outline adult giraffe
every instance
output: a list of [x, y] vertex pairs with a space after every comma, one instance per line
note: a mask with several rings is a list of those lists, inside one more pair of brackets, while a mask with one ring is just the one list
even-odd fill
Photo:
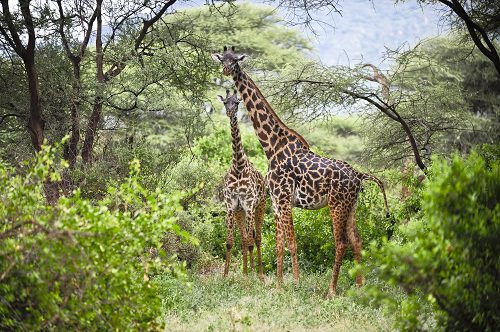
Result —
[[[246, 55], [237, 55], [232, 47], [231, 51], [224, 47], [224, 52], [212, 54], [212, 58], [223, 66], [223, 74], [232, 76], [236, 87], [242, 97], [258, 138], [265, 152], [268, 162], [267, 182], [275, 215], [277, 264], [277, 284], [281, 284], [283, 276], [283, 263], [284, 237], [286, 236], [292, 260], [293, 279], [298, 280], [299, 274], [296, 242], [292, 218], [292, 206], [308, 209], [318, 209], [328, 205], [333, 225], [335, 245], [335, 258], [333, 273], [328, 292], [329, 296], [335, 295], [342, 258], [349, 242], [353, 248], [355, 261], [360, 262], [362, 242], [355, 224], [355, 213], [358, 195], [363, 179], [371, 180], [377, 183], [383, 193], [385, 205], [388, 210], [386, 197], [382, 182], [374, 176], [359, 172], [343, 161], [322, 157], [312, 152], [304, 138], [284, 124], [273, 110], [249, 75], [242, 70], [239, 63], [245, 59]], [[361, 286], [363, 282], [362, 275], [357, 275], [356, 280], [357, 285]]]

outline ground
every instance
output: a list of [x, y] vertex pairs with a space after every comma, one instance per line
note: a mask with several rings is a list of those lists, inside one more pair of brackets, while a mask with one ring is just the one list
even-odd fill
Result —
[[393, 319], [380, 308], [365, 304], [348, 295], [357, 291], [354, 285], [354, 279], [344, 270], [339, 281], [339, 295], [332, 299], [326, 299], [326, 293], [332, 272], [318, 273], [302, 273], [300, 282], [296, 285], [290, 274], [286, 276], [282, 287], [277, 289], [274, 282], [274, 275], [267, 274], [264, 284], [254, 275], [244, 278], [240, 272], [233, 271], [226, 279], [220, 274], [198, 275], [190, 277], [190, 287], [168, 277], [158, 277], [162, 291], [165, 326], [165, 331], [341, 331], [387, 331], [392, 329]]

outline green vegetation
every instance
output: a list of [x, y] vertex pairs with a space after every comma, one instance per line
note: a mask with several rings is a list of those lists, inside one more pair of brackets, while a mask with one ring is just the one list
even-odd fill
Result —
[[[388, 243], [378, 248], [374, 242], [369, 249], [371, 257], [367, 259], [369, 270], [377, 270], [381, 278], [401, 287], [408, 293], [409, 297], [399, 304], [389, 296], [378, 294], [385, 302], [400, 308], [401, 312], [400, 327], [404, 329], [423, 329], [429, 320], [436, 319], [438, 324], [448, 330], [474, 330], [493, 331], [500, 322], [500, 317], [496, 309], [500, 307], [498, 276], [500, 266], [498, 237], [500, 233], [500, 206], [497, 195], [500, 190], [500, 162], [497, 148], [494, 160], [487, 160], [475, 152], [465, 160], [457, 156], [449, 163], [441, 160], [434, 163], [429, 181], [423, 191], [422, 206], [425, 213], [401, 227], [402, 241]], [[373, 293], [379, 293], [377, 289], [372, 289]]]
[[0, 164], [0, 228], [1, 232], [0, 255], [1, 284], [0, 289], [0, 329], [5, 330], [86, 330], [127, 329], [151, 329], [159, 325], [159, 305], [161, 300], [155, 283], [147, 280], [159, 272], [183, 276], [182, 267], [175, 258], [160, 250], [164, 232], [173, 232], [185, 241], [198, 242], [177, 225], [175, 213], [180, 210], [180, 194], [167, 196], [160, 192], [149, 192], [138, 183], [139, 162], [132, 163], [130, 176], [125, 182], [116, 187], [109, 188], [107, 195], [102, 199], [93, 203], [82, 198], [78, 190], [70, 197], [61, 198], [55, 206], [44, 204], [43, 191], [46, 180], [56, 181], [60, 178], [59, 167], [54, 164], [54, 150], [47, 147], [38, 153], [36, 162], [23, 174]]
[[[304, 273], [298, 285], [290, 278], [285, 278], [285, 285], [280, 289], [275, 289], [273, 276], [267, 278], [264, 285], [255, 275], [245, 279], [238, 271], [237, 275], [231, 274], [225, 279], [220, 275], [198, 276], [193, 279], [193, 286], [190, 291], [177, 282], [166, 278], [159, 281], [165, 295], [162, 305], [168, 331], [177, 331], [193, 330], [200, 331], [301, 331], [305, 330], [318, 331], [333, 330], [350, 331], [354, 330], [379, 331], [390, 330], [393, 323], [392, 314], [384, 314], [381, 309], [367, 306], [343, 295], [331, 300], [326, 299], [326, 285], [330, 279], [331, 273]], [[344, 290], [354, 286], [347, 273], [340, 277], [339, 287]]]
[[[311, 59], [309, 42], [297, 29], [289, 28], [272, 7], [217, 2], [184, 10], [172, 6], [141, 35], [144, 22], [155, 17], [148, 9], [177, 2], [130, 1], [123, 7], [104, 1], [102, 18], [106, 27], [102, 63], [98, 59], [97, 35], [77, 57], [75, 53], [82, 45], [80, 26], [93, 22], [94, 4], [76, 8], [68, 1], [55, 1], [63, 6], [64, 20], [57, 9], [29, 4], [36, 28], [37, 43], [32, 55], [12, 47], [8, 37], [17, 32], [22, 42], [30, 40], [29, 25], [18, 10], [11, 16], [0, 14], [0, 126], [0, 331], [124, 330], [213, 331], [394, 330], [493, 331], [499, 324], [500, 219], [499, 78], [491, 61], [469, 43], [462, 43], [461, 32], [420, 43], [417, 47], [390, 55], [391, 68], [386, 71], [361, 63], [348, 67], [328, 67]], [[275, 284], [276, 253], [274, 215], [268, 201], [263, 232], [262, 252], [266, 276], [263, 284], [254, 273], [242, 277], [241, 242], [237, 231], [229, 278], [221, 278], [226, 237], [224, 206], [220, 203], [221, 182], [233, 159], [229, 121], [215, 97], [234, 84], [210, 61], [210, 53], [230, 44], [251, 57], [245, 67], [284, 121], [306, 138], [316, 153], [347, 162], [384, 180], [391, 214], [388, 219], [378, 186], [366, 182], [359, 197], [356, 220], [364, 245], [362, 264], [355, 265], [350, 248], [345, 255], [336, 298], [326, 298], [335, 252], [329, 210], [293, 210], [301, 277], [298, 284], [292, 280], [290, 258], [286, 251], [284, 284], [278, 289]], [[244, 149], [254, 165], [265, 174], [268, 163], [244, 110], [239, 116]], [[479, 6], [471, 14], [489, 25], [488, 8]], [[364, 274], [366, 286], [355, 288], [355, 272]], [[303, 11], [296, 2], [282, 0], [281, 6]], [[496, 46], [497, 27], [486, 26]], [[386, 239], [387, 229], [395, 221], [394, 237]], [[30, 75], [34, 60], [37, 81]], [[314, 9], [327, 9], [320, 0]], [[98, 76], [102, 66], [106, 78]]]

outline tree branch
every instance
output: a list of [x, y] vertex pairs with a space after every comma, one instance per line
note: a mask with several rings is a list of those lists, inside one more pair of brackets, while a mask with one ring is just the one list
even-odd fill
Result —
[[[496, 49], [485, 30], [473, 21], [462, 5], [460, 3], [458, 0], [437, 0], [447, 6], [461, 18], [464, 22], [474, 43], [483, 54], [490, 59], [494, 65], [499, 75], [500, 75], [500, 58]], [[478, 31], [481, 37], [480, 39], [477, 33]], [[482, 37], [486, 47], [481, 40]]]
[[26, 48], [26, 52], [33, 53], [35, 49], [35, 44], [36, 38], [35, 33], [35, 29], [32, 15], [29, 8], [30, 2], [30, 0], [21, 0], [19, 1], [21, 10], [25, 23], [28, 33], [28, 43]]
[[162, 16], [177, 0], [170, 0], [163, 5], [159, 12], [150, 19], [143, 22], [143, 26], [134, 42], [134, 51], [130, 55], [123, 58], [118, 62], [113, 63], [111, 67], [104, 75], [106, 82], [113, 78], [120, 74], [122, 70], [126, 67], [126, 63], [135, 53], [139, 48], [145, 37], [150, 27], [159, 20]]
[[0, 117], [0, 125], [2, 124], [5, 119], [9, 117], [13, 117], [24, 118], [24, 116], [18, 114], [10, 113], [11, 114], [6, 114]]
[[[348, 95], [354, 99], [360, 99], [366, 101], [374, 106], [391, 119], [399, 123], [403, 129], [410, 143], [417, 164], [424, 172], [427, 167], [423, 161], [420, 155], [420, 151], [418, 147], [418, 144], [413, 134], [411, 129], [408, 124], [399, 114], [395, 109], [394, 105], [390, 105], [383, 101], [379, 102], [367, 95], [362, 94], [343, 88], [339, 90], [344, 94]], [[318, 81], [307, 79], [297, 79], [290, 82], [296, 84], [305, 83], [314, 84], [322, 86], [329, 87], [333, 86], [334, 84], [330, 82]]]
[[9, 43], [14, 49], [19, 56], [23, 57], [26, 50], [22, 43], [13, 21], [12, 15], [9, 8], [8, 0], [0, 0], [2, 5], [3, 12], [3, 16], [7, 26], [10, 36], [8, 35], [7, 30], [6, 32], [2, 26], [2, 33]]

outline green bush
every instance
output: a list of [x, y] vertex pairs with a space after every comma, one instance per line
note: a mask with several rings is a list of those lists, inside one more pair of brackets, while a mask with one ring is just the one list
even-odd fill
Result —
[[71, 197], [62, 197], [53, 207], [45, 203], [43, 188], [48, 179], [57, 182], [60, 178], [53, 156], [55, 149], [46, 147], [37, 156], [36, 162], [26, 174], [20, 175], [14, 170], [0, 164], [0, 288], [0, 330], [123, 330], [152, 329], [159, 324], [160, 301], [154, 277], [158, 272], [167, 270], [181, 276], [182, 270], [176, 259], [167, 255], [150, 255], [153, 251], [161, 253], [161, 240], [165, 231], [173, 231], [185, 241], [196, 241], [177, 225], [175, 214], [181, 210], [179, 194], [164, 195], [158, 191], [151, 192], [143, 188], [138, 182], [139, 162], [132, 163], [130, 176], [118, 188], [110, 188], [104, 198], [94, 203], [82, 198], [77, 189]]
[[[219, 163], [224, 169], [229, 170], [232, 159], [232, 152], [231, 135], [229, 123], [229, 119], [224, 119], [228, 123], [217, 125], [212, 133], [197, 140], [193, 150], [195, 155], [203, 160], [214, 163]], [[240, 129], [242, 140], [244, 150], [249, 159], [260, 172], [264, 174], [267, 172], [267, 160], [262, 148], [252, 128], [248, 128], [244, 123], [240, 123]]]
[[455, 157], [451, 163], [436, 161], [432, 167], [423, 195], [422, 207], [425, 215], [420, 219], [414, 219], [401, 229], [403, 236], [402, 243], [388, 243], [380, 249], [374, 245], [370, 248], [372, 259], [368, 266], [371, 270], [376, 269], [379, 276], [394, 285], [401, 287], [407, 292], [408, 296], [404, 301], [398, 303], [374, 289], [371, 290], [395, 309], [399, 309], [402, 319], [398, 320], [401, 328], [406, 330], [429, 329], [429, 323], [435, 320], [438, 326], [444, 330], [477, 331], [492, 331], [500, 326], [500, 298], [499, 271], [500, 206], [497, 195], [500, 191], [500, 163], [498, 158], [489, 158], [488, 165], [484, 158], [473, 152], [466, 160]]
[[116, 186], [123, 182], [129, 174], [129, 165], [134, 160], [140, 160], [141, 170], [139, 177], [141, 185], [150, 190], [154, 191], [157, 187], [161, 187], [158, 175], [162, 173], [166, 168], [179, 162], [180, 154], [176, 151], [162, 152], [152, 144], [144, 140], [139, 141], [132, 146], [123, 141], [111, 141], [106, 144], [102, 154], [98, 155], [92, 164], [82, 169], [78, 167], [71, 172], [72, 181], [81, 191], [82, 197], [97, 200], [102, 199], [107, 193], [109, 186]]

